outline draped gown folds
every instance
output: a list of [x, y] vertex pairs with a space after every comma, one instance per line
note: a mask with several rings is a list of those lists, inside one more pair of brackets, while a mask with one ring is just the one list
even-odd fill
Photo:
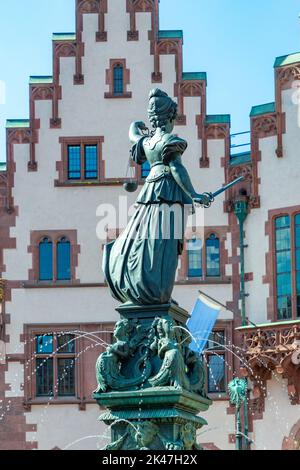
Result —
[[187, 214], [193, 203], [191, 198], [182, 190], [173, 177], [169, 164], [178, 154], [182, 155], [188, 146], [186, 141], [173, 135], [165, 133], [161, 133], [152, 137], [143, 137], [132, 147], [132, 158], [139, 166], [148, 160], [151, 169], [143, 188], [137, 199], [136, 211], [125, 230], [117, 240], [107, 245], [104, 250], [103, 267], [106, 279], [114, 297], [121, 302], [142, 305], [168, 304], [171, 300], [171, 296], [174, 285], [179, 256], [182, 252], [186, 218]]

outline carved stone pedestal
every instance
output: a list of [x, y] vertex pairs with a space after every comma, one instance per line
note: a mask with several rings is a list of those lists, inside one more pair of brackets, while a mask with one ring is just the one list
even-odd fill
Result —
[[206, 411], [211, 403], [204, 393], [205, 377], [203, 365], [199, 356], [189, 349], [191, 339], [186, 328], [187, 312], [176, 305], [169, 305], [140, 307], [136, 306], [123, 306], [117, 309], [121, 316], [114, 333], [115, 341], [98, 359], [96, 368], [99, 387], [93, 395], [98, 404], [109, 409], [98, 418], [111, 427], [112, 443], [106, 447], [109, 450], [192, 450], [197, 448], [196, 431], [206, 424], [205, 420], [197, 415], [202, 411]]

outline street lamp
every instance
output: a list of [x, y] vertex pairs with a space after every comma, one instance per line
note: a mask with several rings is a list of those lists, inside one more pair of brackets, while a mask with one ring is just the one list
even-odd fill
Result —
[[[236, 450], [240, 450], [247, 449], [249, 445], [248, 432], [248, 380], [245, 378], [241, 379], [235, 378], [228, 386], [231, 402], [236, 407]], [[248, 201], [247, 190], [241, 189], [234, 202], [234, 212], [239, 222], [240, 242], [240, 287], [241, 309], [242, 326], [247, 326], [246, 313], [246, 299], [247, 295], [245, 289], [245, 255], [244, 232], [244, 224], [248, 214]], [[241, 432], [241, 406], [244, 405], [244, 433]], [[244, 437], [244, 447], [243, 444], [243, 435]]]

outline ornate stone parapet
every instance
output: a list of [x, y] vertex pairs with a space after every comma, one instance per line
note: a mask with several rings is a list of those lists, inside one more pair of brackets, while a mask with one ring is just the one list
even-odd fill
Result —
[[257, 327], [247, 327], [237, 328], [243, 337], [242, 350], [243, 360], [245, 364], [244, 375], [249, 376], [254, 384], [254, 396], [261, 396], [266, 394], [265, 385], [267, 380], [270, 380], [274, 371], [280, 374], [283, 378], [288, 380], [288, 392], [292, 405], [300, 404], [300, 320], [261, 325]]

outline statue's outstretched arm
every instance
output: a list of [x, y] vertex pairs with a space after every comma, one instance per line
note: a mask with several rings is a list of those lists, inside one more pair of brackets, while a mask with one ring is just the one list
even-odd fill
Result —
[[192, 199], [195, 204], [204, 204], [210, 202], [207, 196], [196, 192], [190, 179], [188, 172], [182, 163], [181, 156], [179, 153], [175, 158], [173, 157], [169, 164], [172, 174], [176, 182], [185, 193]]
[[138, 121], [132, 123], [129, 130], [129, 138], [132, 144], [136, 144], [140, 139], [143, 135], [141, 131], [143, 130], [147, 130], [147, 128], [144, 122], [140, 121]]

